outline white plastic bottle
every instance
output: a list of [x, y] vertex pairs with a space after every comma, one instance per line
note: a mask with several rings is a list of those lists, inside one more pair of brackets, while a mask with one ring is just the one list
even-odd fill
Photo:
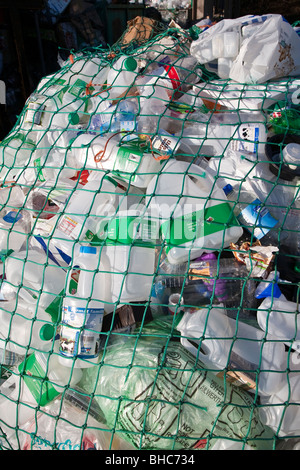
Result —
[[109, 270], [111, 282], [111, 300], [113, 304], [120, 303], [126, 303], [132, 301], [144, 301], [150, 298], [151, 291], [155, 269], [155, 249], [158, 232], [157, 220], [152, 220], [145, 210], [136, 208], [123, 211], [118, 211], [117, 215], [109, 220], [107, 226], [103, 232], [102, 237], [106, 242], [106, 246], [102, 248], [109, 261]]
[[278, 390], [274, 390], [270, 396], [261, 399], [261, 406], [259, 409], [260, 418], [263, 423], [271, 428], [274, 432], [280, 436], [288, 436], [299, 435], [300, 429], [300, 411], [299, 407], [300, 401], [300, 374], [291, 372], [286, 380], [284, 385]]
[[112, 100], [116, 99], [128, 91], [129, 87], [132, 85], [136, 78], [138, 73], [138, 65], [137, 61], [133, 57], [122, 55], [111, 66], [108, 72], [107, 77], [107, 86], [112, 88], [109, 88], [109, 95]]
[[262, 330], [282, 341], [286, 343], [287, 346], [292, 346], [295, 341], [295, 346], [300, 339], [300, 329], [299, 308], [298, 303], [287, 300], [283, 295], [278, 298], [266, 297], [257, 310], [257, 321]]
[[26, 240], [27, 236], [31, 229], [32, 220], [32, 216], [30, 212], [22, 208], [25, 200], [25, 195], [20, 186], [15, 185], [13, 186], [4, 188], [0, 190], [0, 252], [19, 251]]
[[11, 181], [17, 178], [24, 170], [24, 168], [29, 162], [36, 145], [35, 138], [30, 132], [17, 131], [10, 135], [1, 142], [0, 147], [0, 181]]
[[102, 136], [90, 134], [80, 134], [74, 141], [66, 153], [66, 162], [68, 166], [80, 169], [84, 167], [89, 170], [98, 169], [107, 170], [111, 170], [113, 177], [123, 180], [129, 184], [141, 188], [146, 188], [154, 174], [158, 173], [163, 163], [157, 156], [150, 152], [145, 152], [139, 147], [128, 142], [120, 142], [120, 137], [110, 134], [106, 134]]
[[11, 290], [15, 290], [16, 294], [30, 304], [37, 305], [44, 308], [50, 315], [54, 322], [56, 322], [61, 308], [62, 296], [65, 287], [66, 273], [65, 268], [57, 264], [42, 250], [24, 250], [14, 253], [7, 257], [5, 265], [6, 281], [10, 284]]
[[9, 378], [4, 382], [0, 388], [0, 405], [1, 427], [7, 434], [10, 441], [14, 439], [14, 430], [21, 427], [36, 415], [36, 410], [38, 406], [42, 408], [52, 401], [67, 389], [77, 384], [80, 380], [82, 376], [82, 370], [67, 368], [60, 364], [58, 358], [58, 353], [53, 351], [45, 353], [39, 351], [35, 351], [22, 362]]
[[76, 189], [71, 195], [67, 204], [59, 218], [55, 229], [51, 238], [51, 244], [56, 246], [69, 256], [72, 256], [73, 248], [75, 243], [81, 240], [89, 240], [95, 234], [96, 228], [103, 218], [115, 213], [117, 205], [117, 197], [116, 193], [126, 193], [111, 179], [106, 178], [105, 173], [99, 171], [98, 178], [90, 180], [81, 188]]
[[[257, 390], [260, 395], [269, 395], [282, 387], [286, 380], [287, 360], [284, 345], [268, 334], [267, 341], [264, 341], [265, 333], [249, 324], [228, 317], [221, 306], [211, 308], [207, 307], [193, 311], [187, 311], [179, 322], [177, 328], [181, 333], [181, 344], [185, 347], [210, 369], [217, 374], [223, 374], [225, 368], [229, 367], [228, 378], [240, 385], [248, 387], [249, 391]], [[259, 374], [255, 372], [259, 369]]]
[[0, 340], [1, 347], [5, 348], [9, 351], [24, 356], [27, 352], [37, 349], [41, 351], [49, 351], [51, 349], [56, 332], [55, 326], [52, 322], [51, 316], [41, 307], [36, 308], [35, 306], [22, 301], [19, 298], [18, 301], [9, 301], [0, 303], [0, 334], [1, 338], [8, 339], [6, 346], [4, 339]]
[[244, 232], [236, 220], [232, 218], [232, 210], [228, 204], [223, 191], [208, 171], [204, 172], [196, 165], [183, 161], [169, 160], [158, 175], [154, 176], [147, 188], [147, 195], [146, 202], [149, 206], [149, 210], [161, 223], [161, 233], [167, 244], [166, 249], [168, 260], [172, 263], [179, 263], [199, 257], [206, 250], [225, 248], [229, 246], [231, 242], [235, 243]]
[[82, 368], [94, 366], [99, 360], [100, 348], [100, 333], [102, 329], [102, 324], [104, 312], [104, 302], [108, 283], [105, 275], [99, 272], [100, 257], [99, 252], [96, 247], [85, 246], [81, 246], [78, 254], [74, 257], [71, 270], [69, 272], [66, 284], [66, 293], [63, 301], [60, 337], [59, 360], [61, 364], [70, 367], [80, 367]]
[[265, 144], [267, 140], [267, 131], [265, 123], [265, 118], [261, 113], [257, 112], [248, 113], [244, 112], [224, 112], [212, 114], [207, 122], [207, 115], [197, 123], [186, 127], [181, 131], [180, 135], [184, 143], [189, 143], [200, 146], [200, 145], [211, 146], [214, 150], [213, 155], [223, 155], [227, 150], [231, 150], [251, 156], [264, 153]]
[[30, 233], [32, 225], [32, 217], [30, 212], [21, 208], [11, 209], [7, 207], [0, 212], [0, 253], [12, 251], [16, 252], [22, 249], [23, 244], [26, 242], [29, 233]]

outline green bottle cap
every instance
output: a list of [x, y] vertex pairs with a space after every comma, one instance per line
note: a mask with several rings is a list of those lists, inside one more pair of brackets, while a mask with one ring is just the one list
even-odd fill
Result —
[[129, 71], [134, 71], [137, 67], [137, 61], [132, 57], [128, 57], [124, 62], [124, 68]]
[[80, 119], [78, 113], [71, 113], [68, 115], [68, 119], [70, 123], [70, 124], [75, 125], [77, 125], [78, 124]]
[[39, 335], [41, 340], [45, 341], [49, 341], [50, 340], [54, 337], [55, 333], [55, 329], [53, 325], [47, 324], [46, 324], [41, 327]]

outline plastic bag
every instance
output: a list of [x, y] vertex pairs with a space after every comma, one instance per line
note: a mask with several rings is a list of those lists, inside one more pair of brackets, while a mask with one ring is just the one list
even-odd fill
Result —
[[[245, 439], [247, 443], [257, 449], [270, 449], [273, 434], [261, 424], [251, 396], [240, 388], [232, 386], [210, 372], [176, 341], [166, 341], [166, 336], [157, 334], [157, 326], [153, 321], [154, 329], [151, 334], [151, 322], [147, 326], [145, 335], [138, 338], [133, 337], [114, 345], [106, 351], [99, 374], [92, 369], [88, 370], [81, 386], [86, 390], [95, 391], [94, 397], [105, 416], [107, 427], [113, 426], [118, 434], [139, 449], [148, 450], [200, 449], [208, 448], [217, 437]], [[179, 339], [179, 332], [176, 331], [170, 319], [169, 335]], [[162, 331], [166, 333], [166, 324]]]
[[240, 18], [223, 20], [213, 26], [202, 33], [197, 40], [193, 41], [191, 45], [191, 54], [197, 58], [200, 64], [211, 64], [210, 68], [214, 67], [217, 74], [222, 78], [228, 78], [241, 83], [263, 83], [271, 79], [275, 79], [286, 76], [294, 76], [300, 74], [300, 38], [292, 27], [281, 15], [273, 14], [259, 16], [245, 16]]

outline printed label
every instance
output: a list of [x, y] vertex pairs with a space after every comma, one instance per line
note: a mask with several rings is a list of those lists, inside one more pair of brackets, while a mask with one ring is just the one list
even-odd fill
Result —
[[176, 145], [177, 141], [175, 138], [170, 135], [159, 135], [155, 136], [152, 143], [154, 151], [164, 155], [171, 155]]
[[62, 231], [68, 238], [76, 240], [80, 234], [80, 230], [82, 226], [79, 222], [70, 217], [71, 216], [64, 215], [62, 219], [58, 225], [58, 229]]
[[92, 359], [98, 356], [100, 348], [100, 333], [102, 329], [102, 325], [104, 312], [104, 308], [87, 308], [81, 307], [63, 306], [62, 313], [62, 324], [60, 336], [60, 355], [68, 357], [77, 357], [85, 359]]
[[138, 149], [129, 148], [125, 147], [121, 147], [118, 151], [113, 170], [113, 172], [118, 173], [122, 173], [122, 177], [129, 180], [130, 179], [133, 183], [137, 176], [133, 174], [138, 168], [140, 164], [142, 158], [143, 152]]
[[174, 246], [180, 245], [188, 242], [192, 242], [196, 239], [208, 236], [214, 233], [228, 229], [233, 226], [237, 226], [239, 225], [236, 219], [233, 215], [232, 211], [228, 203], [221, 203], [203, 210], [193, 212], [180, 217], [168, 220], [161, 225], [162, 234], [169, 245], [167, 249], [167, 252]]
[[41, 119], [45, 106], [41, 105], [40, 103], [30, 102], [26, 111], [25, 116], [24, 122], [27, 123], [31, 123], [36, 125], [40, 125], [41, 123]]
[[278, 221], [272, 217], [267, 208], [263, 206], [262, 202], [258, 198], [250, 204], [239, 214], [238, 219], [242, 225], [244, 225], [247, 230], [251, 232], [251, 229], [248, 227], [254, 227], [253, 235], [258, 239], [260, 239], [265, 235], [276, 225]]
[[[44, 406], [56, 398], [60, 394], [53, 386], [49, 380], [46, 376], [46, 372], [39, 363], [36, 358], [34, 354], [32, 354], [19, 366], [19, 370], [25, 383], [36, 401], [40, 406]], [[26, 372], [23, 372], [23, 366]]]
[[258, 148], [259, 138], [259, 127], [255, 126], [252, 124], [242, 124], [238, 129], [237, 133], [237, 137], [231, 141], [230, 147], [233, 151], [237, 151], [251, 153], [256, 153]]

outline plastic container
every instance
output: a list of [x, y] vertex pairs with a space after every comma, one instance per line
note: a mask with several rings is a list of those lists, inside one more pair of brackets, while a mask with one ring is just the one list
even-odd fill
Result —
[[36, 351], [25, 359], [5, 382], [0, 386], [0, 404], [1, 426], [2, 430], [6, 432], [10, 442], [13, 443], [15, 436], [14, 431], [35, 417], [37, 407], [43, 407], [55, 399], [64, 391], [78, 383], [82, 376], [82, 372], [77, 369], [70, 369], [65, 367], [58, 362], [58, 354], [53, 352], [49, 353], [44, 353]]
[[185, 313], [176, 328], [181, 332], [181, 344], [217, 375], [221, 376], [225, 373], [228, 380], [247, 388], [251, 391], [257, 391], [261, 395], [268, 395], [281, 388], [286, 379], [287, 362], [284, 345], [270, 335], [265, 339], [265, 332], [248, 324], [228, 317], [221, 306], [212, 308], [208, 307]]
[[120, 179], [131, 185], [141, 188], [146, 188], [155, 173], [156, 175], [162, 166], [162, 161], [156, 158], [152, 153], [144, 151], [139, 145], [120, 142], [119, 138], [113, 134], [106, 134], [102, 136], [90, 134], [80, 134], [73, 142], [66, 154], [66, 162], [68, 166], [80, 169], [84, 167], [88, 170], [97, 169], [110, 170], [113, 177]]
[[[155, 250], [158, 233], [158, 228], [157, 221], [151, 219], [148, 213], [143, 209], [130, 209], [125, 211], [118, 211], [117, 216], [109, 220], [103, 232], [102, 237], [106, 246], [102, 247], [102, 252], [106, 255], [109, 263], [109, 270], [111, 282], [111, 294], [112, 310], [115, 305], [135, 301], [144, 301], [149, 299], [152, 287], [153, 278], [155, 270]], [[100, 244], [104, 243], [100, 239]]]
[[138, 64], [136, 60], [132, 57], [123, 55], [117, 59], [115, 63], [111, 65], [107, 75], [107, 86], [112, 88], [108, 88], [110, 99], [116, 99], [128, 91], [129, 87], [133, 84], [137, 75], [138, 69]]
[[74, 256], [71, 270], [69, 271], [66, 286], [66, 294], [63, 301], [59, 351], [60, 355], [59, 360], [60, 364], [70, 367], [80, 367], [82, 368], [94, 366], [99, 360], [100, 348], [100, 335], [104, 313], [104, 303], [106, 292], [109, 287], [107, 280], [107, 276], [98, 272], [99, 270], [100, 259], [99, 252], [96, 247], [85, 246], [81, 246], [78, 254]]
[[233, 202], [235, 204], [232, 204], [234, 213], [242, 227], [249, 231], [247, 232], [253, 233], [254, 237], [261, 240], [269, 231], [277, 225], [278, 221], [270, 214], [268, 210], [258, 198], [252, 199], [249, 198], [249, 192], [244, 191], [241, 197], [241, 202], [239, 201], [240, 197], [240, 194], [236, 192], [230, 184], [228, 184], [222, 188], [228, 200]]
[[293, 343], [300, 341], [300, 323], [298, 305], [296, 302], [289, 301], [283, 296], [278, 298], [266, 297], [260, 305], [257, 311], [257, 320], [262, 330], [282, 341], [289, 346], [293, 346]]
[[21, 174], [25, 167], [29, 162], [36, 145], [35, 140], [36, 137], [29, 133], [18, 131], [3, 139], [0, 145], [0, 163], [1, 167], [0, 176], [0, 181], [11, 181], [17, 178], [17, 176]]
[[281, 437], [284, 436], [298, 436], [300, 431], [299, 407], [300, 397], [299, 393], [300, 389], [299, 385], [300, 377], [298, 373], [289, 373], [289, 378], [281, 389], [273, 391], [272, 395], [261, 400], [261, 406], [259, 409], [259, 413], [261, 421], [272, 429], [275, 433]]
[[0, 213], [0, 253], [6, 253], [12, 251], [16, 252], [20, 250], [27, 239], [29, 232], [30, 234], [32, 223], [32, 218], [30, 212], [23, 209], [8, 209], [3, 209]]
[[287, 151], [284, 149], [288, 148], [297, 149], [300, 144], [300, 136], [292, 134], [275, 134], [268, 137], [265, 147], [265, 154], [269, 162], [269, 169], [275, 176], [287, 181], [291, 181], [295, 178], [300, 176], [300, 167], [295, 165], [291, 165], [285, 161], [285, 156], [287, 156]]
[[103, 218], [115, 213], [117, 205], [117, 194], [124, 194], [125, 192], [114, 180], [107, 178], [103, 172], [99, 172], [98, 179], [93, 179], [89, 181], [81, 188], [76, 189], [71, 195], [64, 209], [57, 222], [56, 227], [52, 235], [51, 244], [63, 251], [63, 253], [70, 257], [72, 256], [74, 244], [79, 241], [90, 240], [98, 231], [97, 226], [102, 223]]
[[146, 201], [152, 214], [161, 222], [161, 233], [167, 245], [166, 251], [170, 263], [179, 263], [199, 257], [203, 252], [227, 247], [238, 240], [243, 232], [235, 218], [222, 190], [209, 172], [203, 172], [199, 166], [181, 161], [170, 160], [165, 165], [159, 175], [154, 177], [148, 186]]
[[286, 165], [288, 165], [291, 170], [297, 170], [299, 166], [300, 160], [300, 144], [294, 143], [288, 143], [284, 148], [282, 153], [283, 155], [283, 160]]
[[16, 354], [23, 355], [36, 349], [43, 351], [49, 351], [51, 349], [56, 332], [55, 326], [52, 322], [51, 316], [41, 307], [36, 308], [31, 304], [24, 302], [20, 299], [16, 302], [14, 300], [0, 303], [0, 328], [1, 338], [8, 338], [6, 345], [4, 340], [0, 339], [1, 348], [6, 348], [6, 350]]
[[258, 154], [264, 154], [265, 148], [265, 144], [267, 141], [267, 131], [264, 116], [260, 113], [254, 112], [250, 113], [242, 112], [225, 112], [209, 115], [205, 115], [196, 123], [181, 130], [179, 135], [182, 139], [182, 144], [189, 144], [199, 149], [203, 147], [211, 147], [212, 151], [207, 155], [216, 155], [220, 156], [230, 150], [249, 156], [255, 156]]
[[15, 292], [19, 296], [28, 303], [45, 309], [55, 323], [59, 319], [62, 297], [65, 285], [66, 273], [65, 269], [50, 258], [43, 250], [26, 250], [11, 254], [6, 260], [6, 281]]

